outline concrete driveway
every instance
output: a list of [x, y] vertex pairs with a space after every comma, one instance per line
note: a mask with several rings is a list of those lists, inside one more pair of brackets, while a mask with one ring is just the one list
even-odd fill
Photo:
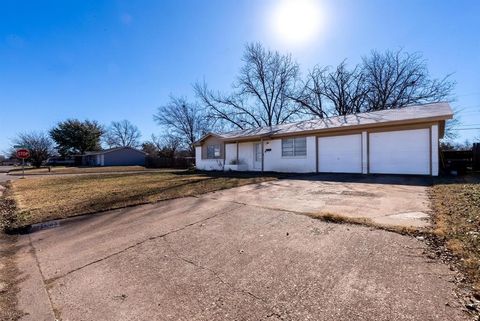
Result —
[[65, 320], [357, 320], [467, 320], [455, 295], [454, 272], [430, 256], [424, 243], [414, 238], [361, 226], [327, 223], [290, 212], [234, 202], [214, 199], [212, 194], [201, 198], [185, 198], [62, 221], [59, 227], [22, 236], [20, 242], [19, 266], [24, 278], [19, 296], [19, 307], [28, 313], [22, 320], [51, 320], [55, 317]]
[[416, 176], [390, 176], [384, 175], [376, 176], [354, 175], [325, 175], [301, 176], [296, 179], [286, 179], [245, 186], [204, 195], [205, 198], [227, 201], [267, 208], [304, 213], [329, 213], [356, 218], [367, 218], [378, 224], [403, 226], [424, 227], [430, 225], [429, 216], [430, 209], [427, 190], [431, 183], [431, 178]]
[[16, 168], [13, 166], [0, 166], [0, 183], [2, 183], [6, 182], [10, 180], [12, 180], [12, 178], [11, 176], [7, 174], [9, 170]]

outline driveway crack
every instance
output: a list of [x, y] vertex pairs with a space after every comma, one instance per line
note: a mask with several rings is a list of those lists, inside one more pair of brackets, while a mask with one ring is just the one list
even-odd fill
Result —
[[131, 249], [150, 241], [162, 238], [171, 234], [179, 232], [197, 224], [200, 224], [221, 215], [231, 213], [231, 209], [226, 211], [223, 211], [216, 214], [208, 217], [188, 224], [180, 228], [158, 235], [149, 237], [149, 238], [139, 241], [135, 243], [120, 250], [110, 254], [104, 257], [97, 259], [79, 267], [67, 272], [62, 275], [48, 279], [44, 282], [47, 286], [56, 281], [78, 271], [90, 266], [108, 259], [125, 252]]
[[288, 314], [287, 311], [280, 311], [274, 304], [273, 306], [265, 299], [256, 295], [250, 291], [243, 289], [241, 289], [235, 286], [221, 277], [219, 273], [213, 269], [199, 264], [190, 259], [184, 257], [179, 254], [171, 245], [165, 236], [163, 239], [168, 247], [174, 255], [175, 258], [188, 264], [192, 265], [198, 269], [206, 271], [210, 273], [223, 284], [235, 292], [243, 294], [248, 296], [263, 303], [271, 311], [266, 315], [266, 319], [267, 318], [275, 317], [281, 320], [286, 320], [283, 314]]
[[201, 265], [196, 263], [193, 261], [181, 256], [172, 248], [170, 244], [166, 238], [163, 238], [166, 244], [170, 250], [174, 253], [175, 257], [176, 258], [184, 262], [194, 266], [199, 269], [207, 271], [214, 275], [214, 277], [218, 279], [221, 283], [227, 286], [236, 292], [237, 292], [248, 295], [249, 296], [266, 304], [268, 304], [268, 302], [264, 299], [258, 296], [247, 290], [241, 289], [236, 288], [236, 287], [222, 278], [219, 273], [212, 269]]

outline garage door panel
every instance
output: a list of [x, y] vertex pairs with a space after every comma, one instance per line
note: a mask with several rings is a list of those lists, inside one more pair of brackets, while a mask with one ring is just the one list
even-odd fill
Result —
[[361, 134], [356, 134], [354, 135], [346, 135], [338, 136], [320, 137], [318, 140], [318, 163], [319, 172], [342, 173], [362, 173], [362, 143]]
[[409, 130], [373, 133], [369, 133], [369, 163], [370, 173], [391, 174], [413, 174], [426, 175], [430, 174], [430, 136], [429, 129], [418, 129], [414, 130]]

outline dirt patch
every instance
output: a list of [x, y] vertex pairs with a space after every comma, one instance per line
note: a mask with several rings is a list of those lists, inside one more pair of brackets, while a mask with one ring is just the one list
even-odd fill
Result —
[[7, 182], [6, 184], [0, 185], [0, 256], [2, 259], [0, 263], [0, 320], [5, 321], [18, 320], [23, 315], [22, 312], [17, 309], [17, 294], [19, 291], [18, 285], [19, 281], [18, 279], [19, 273], [17, 266], [15, 263], [15, 255], [18, 249], [16, 245], [17, 236], [3, 234], [4, 229], [15, 221], [15, 203], [12, 199], [8, 197], [9, 190], [9, 186]]
[[18, 284], [20, 281], [18, 278], [20, 273], [19, 272], [14, 259], [17, 252], [16, 240], [17, 236], [6, 235], [0, 232], [0, 256], [2, 260], [0, 267], [0, 320], [7, 321], [19, 320], [23, 315], [23, 313], [17, 309], [17, 294], [19, 291]]
[[480, 193], [479, 177], [468, 177], [464, 180], [453, 179], [447, 180], [448, 179], [439, 180], [432, 188], [430, 192], [430, 197], [432, 201], [434, 226], [433, 230], [435, 238], [434, 242], [437, 248], [444, 250], [448, 260], [464, 273], [465, 277], [464, 281], [471, 284], [473, 291], [471, 301], [466, 303], [467, 308], [480, 313]]
[[9, 229], [11, 226], [15, 226], [17, 223], [16, 207], [16, 203], [12, 196], [11, 189], [11, 182], [0, 184], [0, 234], [4, 231]]

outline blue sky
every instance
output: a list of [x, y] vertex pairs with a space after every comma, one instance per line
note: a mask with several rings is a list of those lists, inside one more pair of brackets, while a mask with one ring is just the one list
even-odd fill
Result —
[[[213, 89], [228, 90], [241, 65], [241, 56], [246, 42], [259, 41], [269, 48], [292, 54], [305, 72], [315, 64], [334, 65], [346, 58], [353, 64], [373, 49], [403, 49], [410, 52], [421, 52], [427, 60], [432, 77], [440, 77], [453, 72], [452, 79], [457, 82], [455, 107], [464, 111], [459, 113], [463, 127], [480, 127], [480, 15], [480, 1], [378, 0], [318, 0], [321, 11], [321, 31], [307, 43], [300, 45], [281, 42], [270, 25], [271, 15], [280, 0], [217, 0], [213, 1], [177, 0], [149, 1], [32, 1], [2, 0], [0, 6], [0, 151], [7, 149], [11, 138], [21, 130], [49, 130], [56, 122], [69, 118], [92, 119], [107, 124], [114, 120], [128, 119], [141, 128], [144, 140], [160, 130], [151, 118], [157, 107], [167, 102], [169, 94], [182, 95], [193, 98], [191, 84], [205, 79]], [[480, 130], [461, 130], [459, 140], [480, 136]]]

